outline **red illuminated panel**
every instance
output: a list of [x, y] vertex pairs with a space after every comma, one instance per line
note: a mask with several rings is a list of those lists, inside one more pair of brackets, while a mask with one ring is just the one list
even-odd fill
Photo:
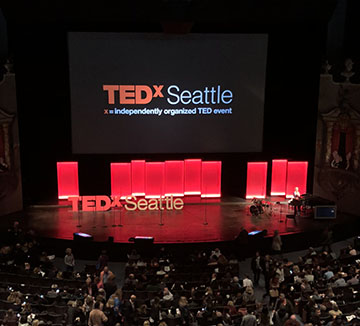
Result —
[[306, 193], [307, 183], [307, 178], [308, 162], [304, 161], [300, 162], [288, 162], [287, 172], [287, 176], [286, 197], [288, 198], [292, 198], [295, 187], [298, 187], [299, 189], [300, 194], [304, 194]]
[[201, 178], [202, 160], [200, 159], [186, 159], [188, 160], [184, 160], [184, 194], [187, 195], [200, 195], [201, 193]]
[[279, 159], [277, 160], [272, 160], [272, 166], [271, 187], [271, 196], [285, 196], [286, 192], [287, 169], [288, 160], [284, 159]]
[[121, 198], [125, 198], [126, 196], [130, 196], [132, 195], [131, 186], [131, 164], [129, 163], [111, 163], [110, 168], [111, 166], [111, 195], [114, 196], [121, 196]]
[[131, 163], [131, 183], [132, 195], [137, 196], [145, 196], [145, 160], [132, 160]]
[[221, 197], [221, 161], [208, 161], [202, 162], [201, 177], [201, 197], [212, 198]]
[[246, 197], [247, 199], [256, 198], [265, 198], [266, 194], [267, 172], [267, 168], [268, 162], [248, 162], [247, 167], [247, 178]]
[[58, 199], [66, 199], [69, 197], [75, 197], [79, 196], [78, 168], [78, 162], [57, 162], [57, 169], [58, 191]]
[[164, 191], [166, 196], [171, 196], [169, 195], [178, 196], [184, 196], [184, 161], [165, 161], [165, 189]]
[[163, 162], [146, 162], [145, 185], [145, 197], [148, 198], [157, 198], [161, 197], [164, 193], [164, 181], [165, 163]]

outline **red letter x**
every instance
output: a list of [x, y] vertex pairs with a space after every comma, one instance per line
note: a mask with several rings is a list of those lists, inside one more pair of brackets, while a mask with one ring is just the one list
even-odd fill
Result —
[[113, 196], [111, 197], [113, 201], [111, 205], [111, 207], [122, 207], [122, 204], [120, 202], [120, 196]]
[[153, 85], [155, 92], [153, 96], [154, 97], [164, 97], [161, 91], [164, 86], [165, 85], [158, 85], [160, 86], [154, 85]]

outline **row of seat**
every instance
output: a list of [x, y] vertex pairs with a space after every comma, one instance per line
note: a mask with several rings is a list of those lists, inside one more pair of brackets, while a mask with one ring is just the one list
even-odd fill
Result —
[[[0, 282], [0, 289], [8, 290], [19, 291], [24, 294], [41, 294], [45, 295], [51, 288], [51, 286], [43, 286], [27, 284], [22, 283], [10, 282], [5, 282], [7, 283]], [[67, 287], [66, 290], [68, 293], [73, 294], [78, 291], [81, 287], [75, 288], [73, 288]], [[60, 287], [61, 289], [65, 289], [61, 287]]]
[[85, 280], [80, 279], [80, 280], [55, 279], [54, 278], [38, 277], [31, 275], [27, 275], [15, 273], [4, 272], [0, 272], [0, 279], [2, 283], [10, 283], [27, 284], [35, 286], [35, 285], [42, 286], [46, 286], [50, 287], [52, 284], [56, 284], [60, 287], [67, 287], [72, 288], [81, 287]]

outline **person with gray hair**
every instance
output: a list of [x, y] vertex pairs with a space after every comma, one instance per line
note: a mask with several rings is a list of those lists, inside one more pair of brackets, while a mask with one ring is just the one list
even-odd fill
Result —
[[72, 250], [71, 248], [67, 248], [65, 252], [64, 263], [65, 263], [66, 271], [68, 272], [72, 272], [74, 271], [75, 261], [73, 253], [72, 255]]
[[243, 317], [241, 322], [241, 326], [256, 326], [256, 316], [249, 311], [247, 311], [245, 316]]

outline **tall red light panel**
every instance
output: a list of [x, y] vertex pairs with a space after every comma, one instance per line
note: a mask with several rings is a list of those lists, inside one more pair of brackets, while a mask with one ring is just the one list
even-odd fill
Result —
[[187, 159], [185, 160], [184, 161], [184, 195], [201, 195], [201, 178], [202, 160], [200, 159]]
[[304, 194], [306, 193], [307, 185], [307, 178], [308, 162], [304, 161], [300, 162], [288, 162], [287, 173], [287, 178], [286, 197], [289, 198], [293, 197], [293, 193], [296, 186], [297, 188], [298, 186], [300, 194]]
[[57, 169], [58, 191], [58, 199], [66, 199], [70, 197], [75, 197], [79, 196], [78, 168], [78, 162], [57, 162]]
[[165, 162], [146, 162], [145, 169], [146, 170], [145, 177], [146, 182], [145, 183], [145, 198], [159, 198], [164, 195], [165, 166]]
[[184, 196], [184, 161], [165, 161], [165, 191], [164, 189], [165, 196]]
[[272, 166], [271, 187], [271, 196], [285, 196], [286, 194], [287, 173], [287, 169], [288, 161], [285, 159], [275, 159], [277, 160], [272, 160]]
[[247, 167], [247, 178], [246, 197], [247, 199], [256, 198], [265, 198], [266, 196], [267, 173], [267, 168], [268, 162], [248, 162]]
[[145, 160], [132, 160], [131, 163], [131, 183], [132, 195], [137, 196], [145, 196]]
[[221, 197], [221, 161], [206, 161], [202, 163], [202, 169], [201, 197], [206, 198], [216, 198]]
[[111, 169], [111, 196], [119, 196], [123, 199], [128, 196], [132, 196], [131, 183], [131, 163], [111, 163], [110, 167]]

